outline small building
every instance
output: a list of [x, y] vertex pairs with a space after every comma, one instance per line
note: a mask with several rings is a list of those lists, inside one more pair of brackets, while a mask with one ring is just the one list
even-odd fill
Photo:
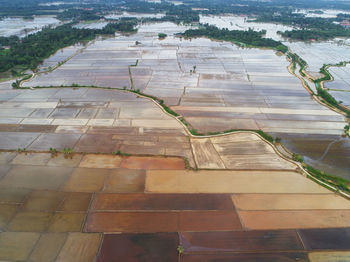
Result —
[[349, 20], [344, 20], [339, 24], [345, 28], [349, 29], [350, 28], [350, 24]]

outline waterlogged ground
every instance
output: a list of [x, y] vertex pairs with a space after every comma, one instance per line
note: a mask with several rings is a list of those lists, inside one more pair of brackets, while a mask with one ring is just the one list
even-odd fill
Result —
[[254, 20], [254, 18], [243, 16], [228, 15], [216, 16], [212, 15], [210, 16], [204, 15], [200, 15], [200, 22], [205, 24], [206, 23], [217, 26], [219, 28], [227, 28], [230, 30], [247, 30], [250, 28], [256, 31], [266, 30], [267, 32], [266, 37], [279, 41], [283, 40], [281, 36], [276, 33], [279, 31], [283, 31], [296, 29], [294, 27], [281, 25], [282, 24], [248, 22]]
[[55, 66], [59, 63], [64, 61], [70, 57], [75, 54], [80, 50], [84, 48], [87, 44], [87, 43], [83, 44], [77, 44], [73, 46], [71, 46], [58, 50], [55, 54], [51, 56], [47, 59], [41, 64], [39, 65], [39, 69], [40, 71], [44, 71], [49, 70]]
[[[273, 50], [243, 49], [229, 43], [212, 41], [208, 39], [196, 39], [188, 40], [171, 37], [174, 33], [185, 30], [170, 23], [142, 25], [137, 34], [96, 41], [85, 50], [51, 73], [39, 75], [23, 86], [71, 85], [75, 83], [81, 85], [90, 85], [119, 88], [132, 86], [146, 93], [160, 97], [177, 112], [183, 115], [193, 128], [201, 132], [212, 132], [230, 129], [261, 129], [282, 138], [290, 149], [305, 156], [308, 162], [329, 172], [348, 177], [349, 171], [350, 142], [342, 137], [343, 129], [346, 124], [342, 116], [315, 102], [301, 85], [300, 80], [290, 74], [287, 70], [289, 63], [284, 56], [277, 56]], [[157, 36], [158, 32], [165, 32], [170, 36], [164, 40], [159, 40]], [[128, 66], [135, 64], [138, 59], [138, 66], [130, 68], [132, 84], [130, 80]], [[136, 40], [141, 43], [136, 46]]]
[[306, 61], [308, 65], [307, 72], [316, 77], [320, 76], [319, 71], [321, 67], [325, 64], [336, 64], [343, 61], [350, 61], [350, 46], [343, 43], [339, 40], [329, 40], [331, 41], [317, 42], [313, 43], [295, 42], [285, 43], [290, 47], [292, 51], [296, 53]]
[[34, 33], [40, 30], [44, 27], [50, 25], [56, 25], [60, 23], [61, 22], [52, 16], [34, 16], [34, 17], [33, 21], [32, 19], [27, 20], [20, 18], [15, 18], [11, 17], [0, 20], [0, 36], [4, 36], [7, 37], [13, 35], [21, 36], [22, 37], [26, 35], [28, 33]]
[[[288, 41], [282, 38], [277, 32], [282, 31], [297, 29], [296, 27], [286, 26], [280, 24], [266, 23], [262, 23], [248, 22], [254, 19], [249, 17], [241, 16], [225, 15], [227, 16], [201, 16], [200, 18], [202, 23], [206, 23], [218, 26], [220, 28], [227, 28], [231, 30], [247, 30], [250, 28], [257, 31], [266, 30], [267, 32], [265, 37], [275, 39], [273, 40], [281, 41], [291, 49], [291, 51], [296, 53], [304, 59], [309, 64], [307, 71], [312, 75], [316, 77], [320, 76], [319, 71], [323, 64], [336, 64], [342, 61], [350, 61], [350, 47], [348, 42], [344, 39], [340, 39], [318, 42]], [[330, 12], [332, 10], [325, 10]]]
[[346, 65], [345, 67], [331, 67], [330, 66], [329, 71], [332, 75], [334, 77], [334, 81], [328, 82], [325, 83], [325, 87], [331, 90], [329, 91], [338, 101], [342, 101], [342, 104], [346, 106], [350, 107], [350, 65]]

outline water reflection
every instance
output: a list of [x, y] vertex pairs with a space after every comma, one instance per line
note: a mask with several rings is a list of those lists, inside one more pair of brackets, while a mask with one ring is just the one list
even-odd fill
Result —
[[4, 36], [7, 37], [12, 35], [16, 35], [22, 37], [28, 34], [29, 33], [34, 33], [41, 30], [43, 27], [51, 25], [57, 25], [61, 22], [58, 20], [53, 16], [34, 16], [33, 20], [29, 20], [21, 18], [16, 17], [16, 18], [13, 17], [5, 18], [2, 20], [0, 20], [0, 36]]
[[[273, 50], [245, 49], [226, 42], [217, 42], [202, 38], [186, 40], [172, 35], [178, 32], [182, 32], [189, 27], [176, 25], [172, 23], [143, 24], [136, 35], [119, 35], [114, 38], [97, 41], [65, 64], [47, 75], [42, 75], [25, 84], [24, 86], [73, 84], [119, 87], [129, 86], [128, 66], [139, 60], [137, 67], [131, 69], [134, 87], [148, 94], [160, 97], [176, 111], [183, 115], [198, 130], [204, 132], [232, 129], [261, 129], [280, 137], [289, 149], [306, 157], [307, 162], [322, 170], [349, 178], [350, 139], [342, 139], [342, 131], [345, 124], [342, 116], [337, 114], [314, 101], [302, 86], [300, 80], [290, 74], [287, 70], [288, 62], [284, 56], [277, 56]], [[315, 48], [327, 55], [328, 46], [321, 43], [315, 43]], [[169, 35], [163, 40], [159, 40], [157, 35], [160, 31]], [[192, 71], [196, 64], [196, 72]]]

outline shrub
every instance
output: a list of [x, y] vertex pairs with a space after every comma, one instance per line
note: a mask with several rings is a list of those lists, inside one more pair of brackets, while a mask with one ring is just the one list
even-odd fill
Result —
[[259, 130], [255, 131], [265, 139], [271, 143], [272, 143], [274, 142], [274, 138], [270, 135], [261, 130]]
[[57, 155], [58, 154], [58, 150], [55, 148], [50, 147], [50, 149], [49, 150], [52, 156], [52, 157]]
[[118, 151], [112, 152], [113, 155], [126, 156], [130, 156], [130, 154], [121, 152], [119, 149]]
[[293, 156], [293, 160], [298, 162], [303, 163], [304, 161], [303, 157], [299, 154], [295, 154], [294, 152]]
[[18, 148], [17, 151], [19, 153], [21, 153], [26, 152], [26, 148]]
[[74, 150], [71, 148], [63, 148], [62, 152], [63, 152], [65, 158], [69, 158], [68, 157], [72, 158], [74, 154]]
[[349, 193], [350, 191], [349, 187], [350, 183], [350, 181], [349, 181], [346, 179], [329, 174], [326, 173], [316, 169], [312, 167], [307, 165], [306, 167], [307, 171], [317, 178], [336, 187], [341, 190]]
[[177, 248], [178, 253], [180, 254], [184, 253], [184, 249], [180, 244]]
[[167, 34], [163, 33], [159, 33], [158, 36], [159, 39], [163, 39], [167, 37]]

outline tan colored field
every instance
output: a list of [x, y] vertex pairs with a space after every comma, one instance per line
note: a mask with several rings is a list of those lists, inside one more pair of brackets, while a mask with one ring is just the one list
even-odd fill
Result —
[[[147, 157], [125, 157], [108, 155], [78, 154], [65, 158], [62, 153], [52, 157], [50, 153], [29, 153], [1, 152], [0, 157], [1, 164], [0, 183], [0, 226], [3, 231], [0, 235], [0, 259], [22, 261], [96, 261], [109, 261], [112, 257], [129, 260], [142, 256], [148, 261], [161, 261], [165, 256], [171, 261], [177, 261], [177, 248], [180, 244], [185, 249], [180, 261], [193, 261], [193, 257], [200, 256], [200, 262], [227, 255], [230, 262], [236, 256], [241, 259], [258, 258], [263, 251], [270, 250], [264, 256], [272, 261], [275, 256], [300, 258], [310, 253], [311, 261], [329, 261], [323, 259], [346, 256], [342, 251], [349, 248], [349, 238], [340, 227], [349, 227], [350, 202], [318, 185], [295, 171], [247, 171], [186, 171], [184, 162], [181, 158]], [[328, 253], [313, 252], [327, 248]], [[334, 241], [340, 245], [333, 246]], [[256, 166], [260, 169], [265, 166]], [[302, 246], [301, 241], [307, 245]]]

